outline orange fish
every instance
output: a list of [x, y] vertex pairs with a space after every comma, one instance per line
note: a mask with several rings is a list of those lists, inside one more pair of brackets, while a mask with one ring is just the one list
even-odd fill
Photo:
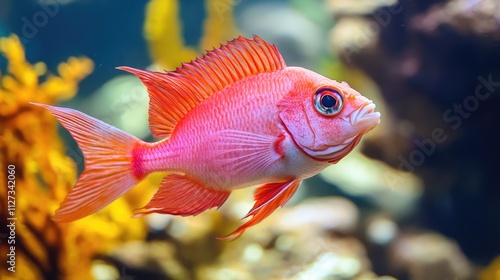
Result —
[[344, 82], [340, 83], [301, 67], [287, 67], [276, 47], [256, 36], [252, 39], [240, 37], [171, 72], [154, 72], [126, 67], [117, 67], [136, 75], [146, 85], [149, 95], [149, 122], [152, 135], [163, 140], [149, 143], [76, 110], [35, 103], [49, 110], [71, 134], [84, 154], [85, 168], [75, 186], [52, 218], [59, 222], [70, 222], [94, 213], [121, 196], [152, 172], [168, 171], [157, 192], [146, 206], [137, 210], [136, 216], [154, 213], [188, 216], [195, 215], [214, 207], [219, 207], [226, 201], [232, 190], [262, 184], [254, 193], [255, 204], [244, 218], [252, 216], [250, 220], [222, 239], [239, 237], [248, 227], [257, 224], [290, 199], [303, 180], [312, 176], [346, 156], [358, 143], [361, 137], [380, 123], [380, 114], [374, 111], [374, 104]]

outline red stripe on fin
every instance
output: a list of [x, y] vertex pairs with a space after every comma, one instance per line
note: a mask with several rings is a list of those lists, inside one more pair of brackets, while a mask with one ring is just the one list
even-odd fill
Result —
[[171, 72], [162, 73], [136, 69], [129, 67], [116, 67], [120, 69], [135, 74], [147, 87], [150, 99], [149, 116], [150, 129], [154, 137], [161, 138], [169, 137], [180, 119], [201, 102], [225, 87], [246, 77], [264, 72], [270, 72], [286, 68], [286, 64], [275, 46], [267, 43], [256, 35], [252, 40], [241, 36], [216, 49], [209, 51], [203, 56], [188, 63], [183, 63], [181, 67]]
[[212, 189], [192, 181], [184, 176], [176, 174], [170, 174], [164, 178], [157, 192], [146, 206], [136, 211], [136, 217], [152, 213], [168, 214], [186, 216], [196, 215], [214, 207], [220, 207], [226, 200], [230, 193], [229, 191]]
[[244, 218], [252, 216], [252, 218], [232, 233], [224, 237], [217, 238], [221, 240], [232, 240], [238, 237], [248, 228], [258, 223], [268, 216], [278, 208], [284, 205], [294, 194], [300, 185], [301, 181], [286, 181], [288, 182], [276, 183], [269, 183], [261, 186], [254, 192], [255, 203], [253, 207]]
[[140, 144], [140, 140], [132, 135], [118, 129], [76, 110], [51, 106], [42, 104], [30, 103], [48, 109], [70, 133], [78, 144], [84, 156], [85, 168], [74, 187], [62, 203], [52, 219], [57, 222], [70, 222], [87, 216], [101, 209], [122, 195], [139, 182], [143, 178], [137, 178], [132, 170], [133, 150]]

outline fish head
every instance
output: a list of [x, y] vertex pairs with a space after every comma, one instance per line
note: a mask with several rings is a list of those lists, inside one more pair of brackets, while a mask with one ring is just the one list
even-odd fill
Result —
[[299, 147], [308, 155], [318, 160], [336, 163], [353, 149], [359, 142], [362, 136], [380, 123], [380, 113], [375, 111], [375, 104], [352, 88], [345, 82], [334, 81], [312, 71], [297, 67], [288, 67], [289, 75], [292, 85], [290, 90], [278, 104], [280, 118], [284, 126]]

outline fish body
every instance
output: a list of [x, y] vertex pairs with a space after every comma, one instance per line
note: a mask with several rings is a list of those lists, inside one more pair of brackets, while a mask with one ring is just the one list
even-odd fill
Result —
[[275, 47], [256, 37], [249, 39], [240, 37], [171, 72], [161, 73], [125, 67], [118, 68], [136, 74], [146, 86], [150, 97], [149, 119], [152, 135], [163, 140], [153, 143], [146, 143], [120, 130], [75, 110], [39, 104], [52, 112], [77, 141], [85, 157], [85, 169], [73, 189], [56, 212], [54, 220], [64, 222], [76, 220], [99, 210], [123, 194], [152, 172], [168, 171], [157, 192], [146, 206], [135, 213], [137, 217], [151, 212], [186, 216], [198, 214], [208, 209], [222, 206], [232, 190], [260, 184], [254, 195], [256, 202], [245, 218], [253, 217], [225, 238], [235, 238], [242, 234], [245, 229], [259, 222], [288, 201], [303, 180], [316, 174], [329, 165], [337, 162], [351, 151], [358, 143], [362, 135], [374, 128], [380, 122], [380, 114], [374, 111], [375, 105], [344, 82], [340, 83], [301, 67], [288, 67]]
[[[325, 168], [330, 163], [315, 160], [303, 153], [294, 143], [290, 134], [281, 123], [279, 115], [280, 110], [276, 105], [295, 85], [289, 81], [299, 80], [305, 69], [291, 67], [281, 72], [265, 73], [255, 75], [222, 90], [217, 95], [196, 107], [180, 121], [175, 133], [169, 138], [157, 143], [144, 156], [153, 160], [143, 162], [148, 172], [166, 170], [191, 174], [191, 178], [201, 181], [205, 185], [230, 190], [272, 181], [282, 181], [293, 177], [299, 179], [307, 178]], [[277, 159], [267, 164], [263, 162], [268, 156]], [[263, 143], [246, 143], [254, 137], [263, 139], [255, 139]], [[269, 145], [265, 151], [261, 145]], [[263, 165], [267, 168], [257, 168]], [[164, 159], [158, 162], [158, 158]]]

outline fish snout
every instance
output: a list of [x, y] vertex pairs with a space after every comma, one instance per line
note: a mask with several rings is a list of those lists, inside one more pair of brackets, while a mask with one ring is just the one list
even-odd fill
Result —
[[352, 126], [361, 130], [364, 132], [367, 132], [371, 130], [380, 123], [380, 116], [381, 116], [379, 112], [375, 112], [376, 105], [371, 101], [369, 101], [363, 106], [351, 113], [349, 119]]

